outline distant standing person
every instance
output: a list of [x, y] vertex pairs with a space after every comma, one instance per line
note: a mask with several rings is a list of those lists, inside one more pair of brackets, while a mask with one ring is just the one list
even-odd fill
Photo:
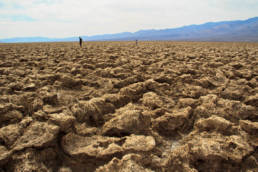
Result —
[[79, 37], [79, 41], [80, 47], [82, 47], [82, 43], [83, 41], [81, 37]]
[[138, 40], [136, 40], [136, 47], [138, 44]]

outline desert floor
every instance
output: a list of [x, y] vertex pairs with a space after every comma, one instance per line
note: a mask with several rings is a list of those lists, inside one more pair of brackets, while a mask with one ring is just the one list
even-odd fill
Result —
[[205, 172], [240, 171], [258, 171], [258, 43], [157, 42], [139, 42], [137, 47], [134, 42], [85, 42], [81, 49], [77, 43], [39, 43], [17, 44], [0, 44], [0, 172], [24, 172], [39, 171], [80, 172], [84, 171], [113, 172], [132, 172], [151, 171], [164, 172], [177, 171], [194, 172], [201, 171]]

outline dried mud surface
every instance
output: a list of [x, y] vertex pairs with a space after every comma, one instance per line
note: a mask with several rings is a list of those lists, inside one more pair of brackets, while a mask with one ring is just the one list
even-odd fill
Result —
[[136, 47], [134, 42], [88, 42], [82, 49], [75, 43], [0, 44], [0, 172], [6, 172], [19, 171], [28, 172], [32, 171], [67, 172], [95, 171], [100, 172], [112, 171], [117, 172], [155, 171], [159, 172], [176, 171], [194, 172], [223, 171], [244, 171], [253, 172], [258, 170], [258, 44], [252, 43], [141, 42]]

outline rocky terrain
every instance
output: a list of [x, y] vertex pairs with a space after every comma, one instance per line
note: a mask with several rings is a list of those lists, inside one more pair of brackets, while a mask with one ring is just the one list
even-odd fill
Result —
[[162, 172], [178, 171], [189, 172], [208, 172], [239, 171], [254, 172], [258, 170], [258, 43], [228, 43], [162, 42], [140, 42], [137, 47], [134, 42], [88, 42], [83, 48], [79, 48], [78, 43], [54, 43], [0, 44], [0, 172], [29, 172], [33, 171], [48, 172], [89, 172], [93, 171], [102, 172], [149, 172], [153, 171]]

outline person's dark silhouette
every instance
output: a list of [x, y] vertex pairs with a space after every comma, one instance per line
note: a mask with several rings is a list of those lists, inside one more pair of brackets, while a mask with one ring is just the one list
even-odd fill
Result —
[[82, 43], [83, 41], [81, 37], [79, 37], [79, 41], [80, 47], [82, 47]]
[[136, 47], [138, 44], [138, 40], [136, 38]]

